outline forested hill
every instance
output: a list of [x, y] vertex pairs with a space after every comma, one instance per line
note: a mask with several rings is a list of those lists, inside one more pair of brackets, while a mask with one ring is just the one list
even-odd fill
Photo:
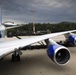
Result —
[[[36, 33], [38, 31], [48, 31], [48, 30], [52, 32], [57, 32], [69, 30], [75, 30], [76, 28], [76, 23], [70, 22], [60, 22], [62, 23], [49, 24], [51, 23], [46, 23], [40, 24], [42, 23], [36, 23], [35, 25], [36, 29]], [[24, 26], [16, 28], [8, 30], [8, 34], [10, 32], [21, 34], [25, 33], [23, 34], [29, 33], [33, 31], [33, 27], [32, 29], [33, 24], [31, 23], [27, 24], [21, 24]]]

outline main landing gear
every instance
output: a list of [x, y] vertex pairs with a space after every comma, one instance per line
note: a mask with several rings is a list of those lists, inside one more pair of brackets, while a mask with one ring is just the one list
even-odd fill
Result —
[[20, 55], [23, 53], [20, 51], [15, 51], [12, 55], [12, 61], [20, 61]]
[[17, 55], [13, 54], [12, 57], [12, 61], [20, 61], [20, 55], [18, 53]]

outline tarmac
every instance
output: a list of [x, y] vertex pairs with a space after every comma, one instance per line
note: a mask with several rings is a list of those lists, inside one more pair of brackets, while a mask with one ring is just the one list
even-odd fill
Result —
[[[7, 55], [1, 62], [0, 60], [0, 75], [76, 75], [76, 47], [68, 47], [71, 53], [71, 58], [68, 64], [64, 66], [60, 66], [54, 63], [48, 56], [46, 50], [48, 49], [41, 49], [37, 50], [39, 49], [30, 50], [22, 51], [23, 53], [21, 56], [21, 61], [17, 61], [13, 62], [11, 60], [11, 56], [12, 54]], [[61, 36], [60, 37], [61, 39]]]

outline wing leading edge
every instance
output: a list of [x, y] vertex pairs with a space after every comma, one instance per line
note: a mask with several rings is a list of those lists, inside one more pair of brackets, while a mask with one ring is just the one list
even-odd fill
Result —
[[32, 44], [40, 41], [48, 39], [52, 37], [54, 37], [60, 35], [69, 33], [74, 32], [76, 31], [76, 30], [70, 30], [72, 31], [67, 31], [63, 32], [53, 33], [44, 35], [38, 36], [33, 37], [24, 39], [20, 39], [8, 42], [4, 42], [0, 44], [0, 58], [1, 58], [6, 55], [12, 52], [15, 52], [13, 51], [20, 49], [18, 48], [23, 48], [24, 47]]

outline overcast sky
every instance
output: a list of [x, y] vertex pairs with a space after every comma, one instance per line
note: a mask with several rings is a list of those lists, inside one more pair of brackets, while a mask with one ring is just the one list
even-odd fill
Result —
[[[32, 20], [33, 12], [32, 14], [31, 10], [35, 10], [36, 11], [34, 15], [35, 17], [35, 22], [44, 23], [42, 22], [48, 23], [46, 22], [53, 23], [59, 22], [66, 21], [76, 22], [76, 0], [0, 0], [0, 8], [2, 5], [3, 17], [2, 15], [3, 19], [3, 23], [5, 21], [14, 21], [16, 23], [28, 23], [34, 21]], [[0, 15], [1, 17], [1, 13], [0, 11]], [[1, 18], [0, 21], [1, 23]]]

